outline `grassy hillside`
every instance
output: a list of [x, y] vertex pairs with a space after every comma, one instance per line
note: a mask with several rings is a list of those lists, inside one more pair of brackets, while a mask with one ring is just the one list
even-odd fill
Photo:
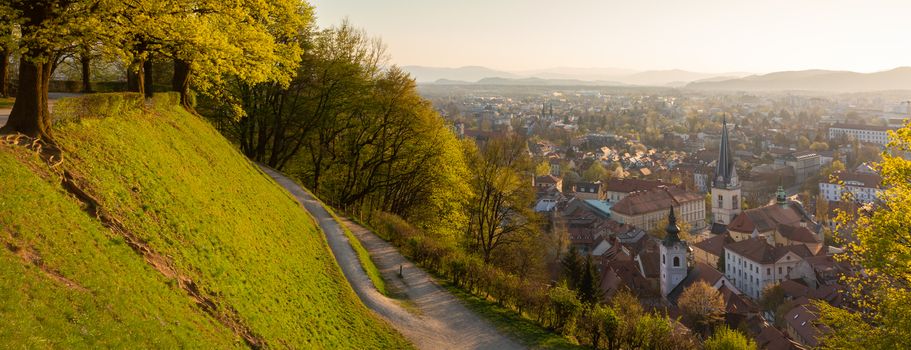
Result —
[[[26, 148], [0, 144], [0, 245], [0, 319], [0, 348], [45, 347], [219, 348], [246, 347], [251, 343], [278, 348], [407, 348], [406, 340], [362, 306], [342, 275], [314, 222], [289, 195], [248, 162], [206, 122], [174, 106], [170, 98], [160, 98], [151, 112], [141, 113], [130, 99], [98, 96], [87, 110], [77, 103], [61, 101], [57, 107], [68, 121], [57, 126], [55, 135], [64, 153], [64, 163], [52, 169]], [[72, 175], [73, 182], [97, 201], [102, 217], [114, 223], [113, 230], [83, 210], [86, 206], [65, 191], [59, 180], [64, 170]]]

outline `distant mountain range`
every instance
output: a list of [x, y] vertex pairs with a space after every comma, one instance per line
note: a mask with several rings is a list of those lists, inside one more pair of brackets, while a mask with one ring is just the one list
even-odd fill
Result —
[[698, 81], [689, 83], [685, 88], [703, 90], [752, 91], [810, 91], [833, 92], [854, 92], [900, 90], [911, 90], [911, 67], [900, 67], [891, 70], [871, 73], [861, 73], [846, 71], [812, 70], [778, 72], [762, 75], [754, 75], [740, 78], [715, 81]]
[[403, 66], [419, 83], [451, 84], [520, 85], [570, 85], [593, 86], [626, 86], [630, 85], [651, 86], [668, 86], [679, 87], [698, 80], [721, 78], [728, 79], [746, 76], [750, 73], [723, 73], [717, 74], [693, 72], [681, 70], [665, 70], [643, 71], [615, 68], [583, 68], [561, 67], [546, 69], [509, 72], [477, 66], [470, 66], [455, 68], [448, 68], [417, 66]]
[[441, 68], [417, 66], [404, 66], [405, 70], [411, 73], [419, 83], [429, 83], [443, 85], [473, 85], [540, 86], [645, 86], [674, 87], [698, 90], [731, 91], [807, 91], [830, 92], [856, 92], [898, 90], [911, 90], [911, 67], [901, 67], [886, 71], [870, 73], [824, 70], [785, 71], [759, 75], [740, 72], [722, 73], [704, 73], [681, 70], [665, 70], [637, 71], [613, 68], [575, 68], [563, 67], [539, 70], [510, 72], [475, 66], [455, 68]]

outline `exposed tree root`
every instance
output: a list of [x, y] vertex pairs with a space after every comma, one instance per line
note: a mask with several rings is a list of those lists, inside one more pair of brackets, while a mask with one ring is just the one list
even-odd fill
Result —
[[[63, 162], [61, 149], [53, 142], [48, 142], [21, 134], [0, 135], [0, 142], [24, 147], [34, 152], [61, 176], [61, 186], [81, 203], [84, 211], [98, 220], [115, 235], [122, 237], [132, 250], [143, 257], [145, 261], [166, 277], [174, 279], [178, 282], [178, 286], [194, 301], [199, 308], [235, 333], [252, 349], [260, 349], [266, 346], [265, 340], [246, 325], [234, 309], [227, 304], [220, 308], [216, 298], [203, 290], [190, 278], [179, 273], [170, 258], [155, 251], [131, 232], [119, 221], [105, 210], [93, 196], [84, 190], [80, 180], [69, 171], [59, 168]], [[84, 291], [89, 291], [77, 283], [63, 276], [57, 271], [43, 264], [40, 256], [32, 249], [3, 240], [7, 248], [25, 261], [39, 268], [51, 278], [72, 288]]]
[[156, 252], [144, 241], [137, 237], [131, 232], [119, 221], [104, 210], [95, 198], [83, 190], [75, 177], [67, 170], [63, 170], [62, 187], [82, 203], [85, 211], [96, 218], [113, 233], [123, 238], [129, 247], [135, 252], [143, 257], [145, 261], [166, 277], [175, 279], [178, 284], [201, 309], [227, 327], [243, 339], [250, 348], [259, 349], [265, 346], [265, 340], [247, 327], [234, 309], [229, 306], [219, 309], [216, 298], [203, 291], [192, 279], [179, 273], [169, 257]]
[[25, 262], [36, 267], [51, 279], [72, 289], [84, 292], [89, 292], [89, 290], [76, 282], [63, 276], [58, 270], [46, 265], [38, 252], [32, 247], [14, 243], [13, 232], [8, 239], [3, 239], [4, 246], [11, 252], [16, 255]]

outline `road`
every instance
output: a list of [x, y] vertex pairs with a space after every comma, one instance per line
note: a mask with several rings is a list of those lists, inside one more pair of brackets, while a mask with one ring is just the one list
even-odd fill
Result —
[[[338, 223], [312, 195], [288, 178], [273, 170], [263, 167], [263, 171], [290, 192], [318, 222], [340, 267], [354, 290], [366, 306], [374, 311], [387, 321], [420, 349], [524, 349], [521, 345], [498, 331], [488, 322], [469, 310], [457, 299], [434, 282], [428, 274], [408, 261], [392, 246], [368, 230], [349, 221]], [[365, 273], [339, 224], [348, 224], [370, 253], [390, 287], [407, 296], [410, 305], [407, 311], [400, 301], [388, 297], [378, 292]], [[402, 279], [397, 276], [400, 264], [402, 269]]]

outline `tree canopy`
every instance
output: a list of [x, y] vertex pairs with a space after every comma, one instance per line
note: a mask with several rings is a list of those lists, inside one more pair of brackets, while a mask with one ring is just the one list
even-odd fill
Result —
[[835, 220], [840, 228], [849, 225], [854, 228], [854, 239], [845, 243], [846, 252], [838, 257], [864, 273], [843, 277], [843, 283], [848, 287], [848, 297], [850, 308], [859, 312], [834, 307], [822, 302], [814, 304], [821, 310], [819, 322], [825, 331], [821, 340], [822, 347], [834, 349], [849, 348], [886, 349], [911, 348], [911, 222], [907, 218], [907, 213], [911, 211], [911, 162], [903, 157], [911, 150], [911, 126], [906, 126], [891, 133], [888, 150], [881, 155], [883, 160], [878, 167], [883, 177], [884, 190], [881, 203], [875, 207], [868, 205], [857, 213], [841, 212]]

